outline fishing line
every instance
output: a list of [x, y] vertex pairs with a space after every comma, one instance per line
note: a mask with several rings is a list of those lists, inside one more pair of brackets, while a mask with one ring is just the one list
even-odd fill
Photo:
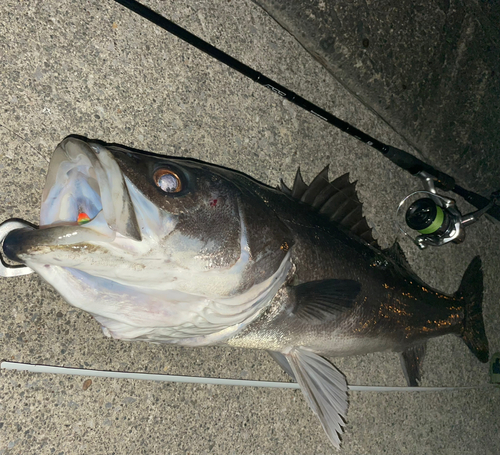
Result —
[[46, 157], [29, 142], [17, 133], [6, 126], [0, 123], [0, 127], [2, 127], [8, 131], [13, 135], [24, 142], [34, 150], [35, 152], [40, 158], [50, 164], [50, 160]]
[[[5, 361], [0, 364], [0, 368], [8, 370], [26, 371], [33, 373], [55, 374], [66, 375], [100, 377], [118, 379], [123, 379], [144, 380], [158, 382], [167, 382], [212, 385], [235, 386], [269, 388], [296, 389], [300, 389], [299, 383], [252, 380], [214, 378], [142, 373], [109, 371], [66, 367], [32, 364]], [[379, 392], [430, 392], [453, 391], [483, 389], [487, 388], [498, 387], [494, 384], [483, 384], [485, 385], [473, 386], [433, 387], [402, 387], [380, 386], [368, 386], [352, 385], [348, 386], [349, 391]]]
[[[426, 172], [435, 178], [434, 184], [439, 188], [446, 191], [452, 191], [462, 197], [468, 202], [480, 210], [490, 205], [490, 200], [478, 194], [468, 190], [456, 184], [454, 178], [438, 170], [410, 154], [397, 148], [383, 143], [300, 96], [292, 91], [239, 61], [149, 8], [134, 0], [114, 0], [124, 7], [146, 19], [240, 73], [314, 115], [377, 150], [399, 167], [414, 175]], [[500, 222], [500, 206], [495, 205], [487, 210], [488, 214]]]

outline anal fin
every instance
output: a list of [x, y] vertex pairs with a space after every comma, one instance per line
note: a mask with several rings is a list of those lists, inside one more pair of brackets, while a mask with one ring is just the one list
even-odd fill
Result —
[[407, 349], [400, 354], [401, 365], [403, 369], [404, 374], [407, 381], [408, 386], [413, 387], [417, 387], [421, 379], [421, 372], [423, 360], [425, 355], [426, 345], [425, 343]]
[[310, 407], [318, 417], [330, 441], [336, 448], [340, 448], [340, 436], [343, 432], [348, 405], [347, 383], [344, 375], [325, 359], [320, 356], [301, 347], [294, 347], [286, 356], [296, 379]]

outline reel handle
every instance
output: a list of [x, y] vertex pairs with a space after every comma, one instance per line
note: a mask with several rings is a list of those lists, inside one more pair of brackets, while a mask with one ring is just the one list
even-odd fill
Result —
[[487, 198], [456, 185], [453, 191], [459, 195], [472, 205], [481, 210], [489, 206], [493, 201], [493, 205], [486, 210], [486, 214], [493, 218], [495, 221], [500, 222], [500, 205], [498, 205], [498, 200], [500, 200], [500, 190], [499, 190], [491, 194], [491, 200]]

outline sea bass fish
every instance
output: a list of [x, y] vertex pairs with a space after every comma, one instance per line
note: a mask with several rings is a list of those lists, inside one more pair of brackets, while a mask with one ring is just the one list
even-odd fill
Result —
[[71, 304], [93, 315], [101, 325], [105, 335], [124, 340], [136, 340], [192, 346], [221, 345], [267, 350], [297, 382], [335, 448], [339, 446], [348, 406], [346, 377], [323, 357], [349, 356], [388, 350], [400, 353], [404, 373], [409, 385], [417, 386], [427, 339], [451, 333], [461, 337], [479, 361], [488, 362], [488, 345], [482, 318], [483, 278], [479, 256], [471, 262], [455, 295], [445, 295], [430, 288], [411, 272], [398, 245], [386, 250], [380, 250], [362, 213], [362, 207], [347, 174], [329, 183], [327, 168], [307, 186], [298, 172], [292, 188], [266, 186], [237, 171], [186, 158], [172, 158], [68, 136], [56, 149], [51, 160], [43, 194], [39, 229], [15, 229], [4, 240], [3, 250], [9, 258], [26, 264], [51, 285]]

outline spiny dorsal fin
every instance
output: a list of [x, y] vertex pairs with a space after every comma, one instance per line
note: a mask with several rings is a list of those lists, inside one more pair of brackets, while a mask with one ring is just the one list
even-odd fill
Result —
[[279, 186], [276, 188], [278, 189], [285, 194], [289, 196], [293, 195], [292, 194], [292, 190], [288, 188], [282, 179], [281, 178]]
[[308, 187], [303, 180], [302, 176], [301, 175], [300, 168], [298, 168], [295, 178], [294, 183], [292, 190], [292, 197], [293, 197], [300, 200], [306, 191], [307, 191]]
[[315, 200], [318, 195], [325, 187], [325, 181], [328, 182], [328, 166], [326, 166], [315, 178], [307, 188], [301, 198], [301, 201], [312, 206]]
[[372, 237], [372, 231], [362, 213], [362, 203], [359, 201], [356, 190], [356, 182], [350, 183], [348, 172], [331, 182], [328, 179], [328, 165], [314, 178], [310, 185], [305, 184], [300, 172], [300, 167], [297, 171], [293, 186], [290, 190], [281, 180], [279, 188], [283, 193], [311, 206], [327, 217], [332, 221], [340, 225], [370, 245], [378, 247], [378, 242]]

